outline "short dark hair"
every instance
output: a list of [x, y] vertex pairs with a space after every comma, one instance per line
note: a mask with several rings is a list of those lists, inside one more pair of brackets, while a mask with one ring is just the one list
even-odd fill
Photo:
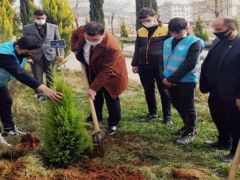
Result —
[[152, 16], [152, 17], [158, 14], [156, 12], [153, 8], [147, 7], [143, 7], [143, 8], [139, 10], [138, 14], [138, 18], [141, 19], [147, 18], [148, 16]]
[[237, 20], [234, 19], [230, 17], [224, 17], [224, 26], [228, 27], [229, 28], [237, 28], [238, 27], [238, 23]]
[[46, 15], [46, 14], [43, 10], [39, 9], [38, 9], [34, 11], [34, 16], [39, 16]]
[[23, 37], [22, 37], [16, 41], [16, 45], [18, 45], [20, 49], [23, 49], [32, 50], [40, 48], [42, 43], [41, 42], [37, 37], [33, 36], [25, 36]]
[[188, 22], [183, 18], [175, 18], [171, 19], [169, 23], [169, 27], [168, 27], [170, 32], [177, 32], [177, 33], [181, 31], [182, 30], [186, 29], [188, 26]]
[[86, 24], [84, 28], [84, 32], [89, 35], [92, 36], [99, 35], [103, 35], [105, 30], [105, 28], [103, 24], [96, 22], [90, 22]]

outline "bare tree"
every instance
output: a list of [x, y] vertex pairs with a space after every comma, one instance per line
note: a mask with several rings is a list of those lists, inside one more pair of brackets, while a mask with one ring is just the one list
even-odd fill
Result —
[[217, 17], [223, 14], [224, 6], [224, 0], [208, 0], [207, 2], [208, 10], [213, 13], [214, 13], [216, 17]]
[[124, 2], [120, 0], [114, 0], [116, 1], [110, 0], [105, 0], [104, 2], [104, 6], [106, 9], [105, 16], [109, 16], [110, 17], [111, 31], [114, 36], [114, 22], [115, 18], [123, 18], [127, 15], [129, 14], [128, 8], [129, 4], [125, 1]]
[[79, 5], [79, 0], [76, 0], [76, 3], [74, 8], [75, 20], [76, 26], [79, 27], [80, 26], [79, 23], [79, 15], [78, 11]]

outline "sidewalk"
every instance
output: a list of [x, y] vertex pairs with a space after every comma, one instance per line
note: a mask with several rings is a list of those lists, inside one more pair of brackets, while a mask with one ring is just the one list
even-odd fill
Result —
[[[81, 67], [80, 62], [76, 59], [74, 54], [72, 52], [66, 59], [68, 60], [66, 64], [65, 63], [65, 68], [71, 70], [76, 70], [81, 71]], [[140, 80], [138, 74], [134, 74], [132, 71], [131, 63], [132, 59], [130, 58], [126, 58], [126, 62], [128, 73], [128, 77], [129, 79], [134, 81], [138, 83], [140, 83]]]

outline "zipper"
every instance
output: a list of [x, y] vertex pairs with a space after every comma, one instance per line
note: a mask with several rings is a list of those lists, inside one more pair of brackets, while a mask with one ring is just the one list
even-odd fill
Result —
[[146, 64], [148, 64], [149, 63], [148, 58], [148, 52], [151, 41], [152, 37], [152, 35], [148, 40], [146, 51]]

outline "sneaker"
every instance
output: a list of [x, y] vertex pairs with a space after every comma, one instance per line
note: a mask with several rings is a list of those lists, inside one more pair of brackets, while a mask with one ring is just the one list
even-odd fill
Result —
[[234, 158], [234, 154], [231, 154], [231, 153], [221, 158], [221, 161], [225, 163], [231, 163], [232, 162]]
[[106, 130], [106, 135], [112, 136], [112, 135], [116, 134], [117, 130], [117, 126], [108, 126], [108, 128]]
[[190, 143], [194, 140], [196, 136], [194, 135], [197, 133], [194, 132], [190, 132], [192, 133], [188, 133], [187, 135], [182, 134], [184, 135], [179, 139], [178, 138], [177, 143], [182, 144], [186, 144]]
[[12, 145], [7, 142], [4, 137], [0, 134], [0, 145], [5, 145], [3, 146], [11, 147]]
[[41, 94], [35, 94], [35, 96], [38, 100], [39, 101], [43, 101], [47, 99], [45, 95]]
[[154, 120], [158, 118], [158, 115], [156, 114], [148, 114], [148, 115], [140, 120], [141, 121], [146, 122], [150, 122], [148, 121]]
[[167, 126], [172, 126], [173, 124], [174, 123], [170, 120], [172, 119], [166, 118], [163, 119], [163, 124], [165, 124]]
[[214, 142], [212, 141], [206, 141], [203, 143], [207, 144], [208, 147], [222, 150], [229, 149], [230, 147], [230, 143], [223, 143], [219, 141]]
[[182, 128], [172, 134], [175, 136], [181, 136], [182, 138], [183, 134], [185, 134], [185, 130], [186, 132], [185, 127]]
[[9, 131], [5, 130], [4, 129], [3, 136], [7, 136], [20, 135], [26, 135], [26, 133], [24, 132], [19, 128], [15, 126], [13, 127], [15, 128]]

